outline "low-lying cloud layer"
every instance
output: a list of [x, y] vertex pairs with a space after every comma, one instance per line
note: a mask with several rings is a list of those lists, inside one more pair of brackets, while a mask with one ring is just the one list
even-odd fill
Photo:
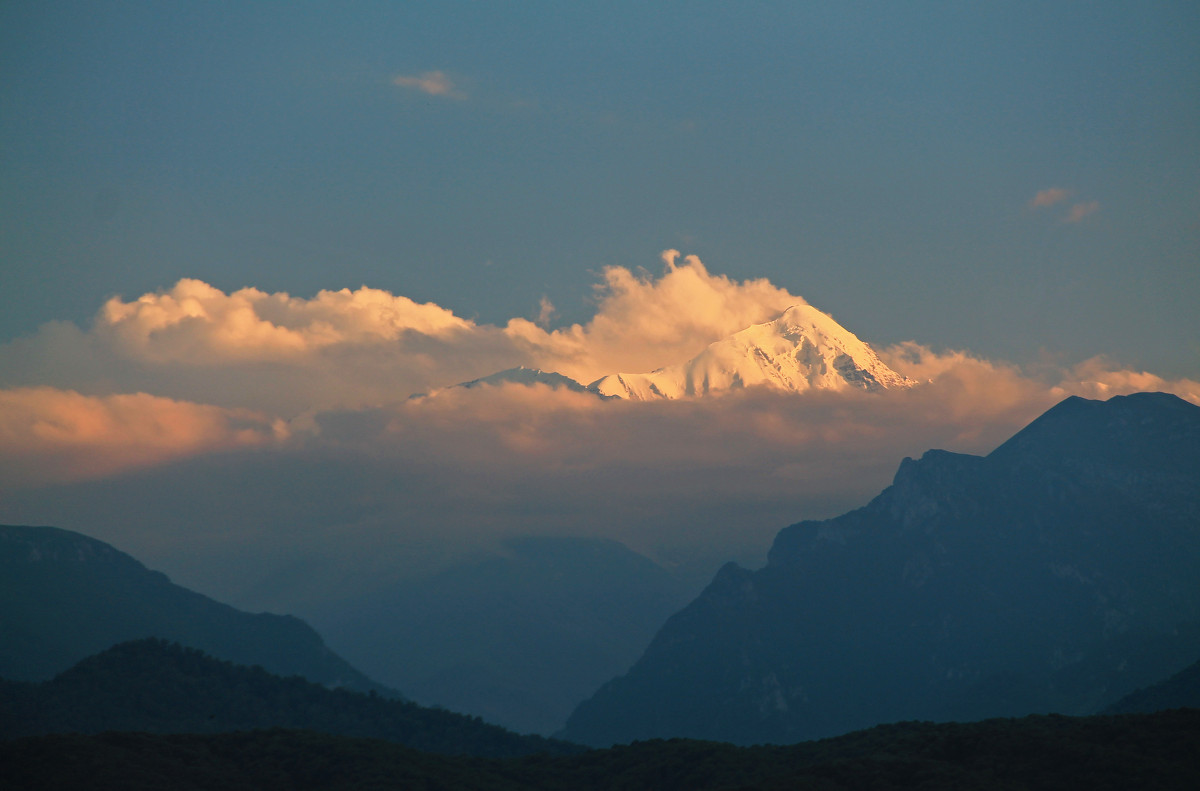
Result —
[[[227, 294], [194, 279], [129, 301], [113, 297], [87, 330], [59, 323], [0, 348], [1, 520], [54, 523], [117, 542], [192, 584], [245, 604], [287, 608], [324, 573], [330, 586], [367, 562], [399, 568], [455, 546], [482, 546], [500, 536], [527, 532], [611, 536], [666, 560], [694, 550], [729, 556], [764, 550], [777, 529], [798, 519], [828, 516], [863, 503], [888, 483], [900, 459], [934, 447], [984, 453], [1070, 393], [1097, 398], [1141, 390], [1166, 390], [1200, 403], [1200, 383], [1121, 369], [1098, 357], [1066, 368], [1047, 365], [1036, 371], [909, 342], [878, 350], [885, 364], [922, 384], [896, 391], [792, 394], [749, 390], [715, 398], [656, 403], [613, 401], [562, 388], [508, 384], [442, 391], [433, 399], [410, 396], [519, 365], [558, 371], [584, 382], [613, 371], [645, 371], [688, 358], [722, 336], [772, 318], [803, 299], [764, 280], [736, 281], [709, 273], [699, 260], [667, 251], [659, 278], [617, 267], [605, 270], [591, 322], [551, 330], [522, 318], [500, 326], [476, 324], [438, 306], [368, 288], [322, 292], [308, 299], [245, 289]], [[296, 568], [307, 569], [295, 591], [282, 581]]]
[[287, 427], [282, 420], [272, 421], [255, 412], [179, 401], [141, 393], [86, 397], [76, 392], [45, 387], [0, 390], [0, 474], [9, 489], [98, 477], [193, 455], [236, 448], [264, 446], [286, 439]]

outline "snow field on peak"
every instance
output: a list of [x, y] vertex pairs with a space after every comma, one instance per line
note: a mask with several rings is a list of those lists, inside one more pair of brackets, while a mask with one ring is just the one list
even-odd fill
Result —
[[644, 374], [612, 374], [593, 381], [588, 388], [603, 395], [640, 400], [673, 399], [700, 396], [753, 386], [764, 386], [794, 392], [803, 392], [813, 389], [845, 390], [852, 387], [872, 391], [911, 386], [912, 382], [886, 366], [869, 346], [826, 314], [806, 304], [789, 307], [778, 319], [750, 327], [712, 344], [691, 360]]

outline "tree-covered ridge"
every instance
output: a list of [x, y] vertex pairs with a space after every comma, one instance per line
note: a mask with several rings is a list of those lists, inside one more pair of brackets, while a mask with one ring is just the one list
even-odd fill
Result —
[[568, 753], [580, 748], [534, 736], [519, 735], [472, 717], [398, 700], [341, 689], [332, 690], [298, 677], [281, 678], [258, 667], [245, 667], [210, 657], [199, 650], [153, 638], [121, 644], [87, 659], [49, 681], [40, 683], [3, 682], [0, 686], [0, 735], [7, 738], [52, 733], [96, 733], [104, 731], [142, 731], [156, 733], [210, 733], [282, 727], [385, 740], [436, 753], [495, 756], [510, 756], [541, 752]]
[[1112, 789], [1151, 788], [1166, 791], [1200, 788], [1200, 710], [1184, 709], [1153, 714], [1085, 717], [1039, 716], [965, 724], [905, 723], [883, 726], [833, 739], [787, 746], [737, 747], [727, 744], [686, 740], [649, 741], [572, 756], [543, 755], [498, 759], [440, 756], [380, 741], [280, 730], [225, 734], [156, 735], [137, 733], [40, 736], [0, 744], [0, 786], [36, 791], [60, 788], [133, 791], [192, 789], [196, 791], [304, 791], [320, 789], [414, 789], [584, 791], [618, 789], [705, 790], [712, 789], [981, 789]]

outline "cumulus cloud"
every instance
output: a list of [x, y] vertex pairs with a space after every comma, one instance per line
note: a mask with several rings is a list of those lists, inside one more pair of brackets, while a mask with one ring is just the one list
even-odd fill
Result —
[[294, 298], [285, 293], [269, 294], [250, 287], [227, 294], [197, 279], [183, 279], [167, 292], [148, 294], [128, 303], [115, 296], [104, 305], [96, 322], [97, 333], [110, 335], [126, 349], [150, 360], [188, 359], [200, 363], [284, 358], [339, 345], [358, 345], [395, 341], [410, 332], [432, 337], [445, 337], [472, 330], [473, 324], [432, 303], [419, 304], [403, 296], [365, 287], [355, 290], [321, 291], [312, 300]]
[[1080, 221], [1101, 209], [1099, 201], [1090, 201], [1088, 202], [1078, 203], [1072, 206], [1068, 214], [1064, 219], [1064, 222], [1075, 223]]
[[0, 464], [7, 486], [15, 487], [107, 476], [185, 456], [242, 447], [257, 447], [283, 439], [287, 435], [284, 423], [247, 410], [229, 410], [140, 393], [93, 397], [47, 387], [0, 390]]
[[1121, 368], [1103, 356], [1097, 356], [1076, 365], [1067, 370], [1052, 391], [1056, 396], [1075, 395], [1096, 399], [1106, 399], [1116, 395], [1124, 395], [1136, 392], [1170, 392], [1200, 406], [1200, 382], [1185, 378], [1170, 380], [1148, 372]]
[[0, 346], [0, 387], [47, 385], [98, 395], [140, 390], [183, 400], [265, 410], [288, 417], [304, 410], [370, 404], [405, 398], [412, 393], [476, 377], [528, 361], [498, 327], [480, 326], [432, 303], [420, 303], [376, 289], [324, 291], [309, 299], [245, 288], [228, 294], [198, 280], [184, 279], [166, 291], [143, 295], [128, 302], [117, 296], [107, 302], [87, 332], [63, 322], [48, 324], [33, 336]]
[[1065, 189], [1056, 187], [1040, 190], [1029, 203], [1030, 208], [1043, 208], [1052, 206], [1065, 200], [1070, 196], [1071, 192]]
[[605, 268], [602, 282], [597, 288], [599, 303], [595, 316], [587, 324], [547, 331], [525, 319], [510, 320], [504, 333], [528, 353], [538, 367], [559, 372], [586, 383], [607, 374], [622, 371], [648, 371], [688, 359], [713, 342], [753, 324], [771, 320], [792, 305], [805, 303], [803, 298], [762, 279], [739, 281], [710, 273], [697, 256], [686, 256], [680, 264], [678, 250], [663, 252], [664, 273], [659, 279], [621, 267]]
[[416, 90], [431, 96], [437, 96], [461, 100], [467, 98], [465, 94], [458, 90], [448, 75], [440, 71], [427, 71], [417, 75], [398, 75], [393, 78], [393, 84], [399, 87]]
[[667, 251], [661, 277], [610, 266], [597, 287], [597, 312], [589, 322], [556, 329], [546, 328], [554, 309], [547, 299], [541, 304], [537, 321], [516, 317], [502, 327], [476, 324], [432, 303], [421, 303], [377, 289], [322, 291], [310, 299], [246, 288], [228, 294], [199, 280], [184, 279], [169, 289], [128, 300], [116, 296], [107, 302], [87, 332], [63, 323], [45, 326], [35, 337], [0, 346], [0, 386], [49, 385], [95, 394], [142, 390], [179, 399], [266, 410], [290, 416], [306, 410], [381, 404], [521, 365], [556, 371], [585, 382], [616, 371], [647, 371], [687, 359], [723, 336], [770, 318], [803, 299], [762, 279], [738, 281], [710, 273], [698, 258]]

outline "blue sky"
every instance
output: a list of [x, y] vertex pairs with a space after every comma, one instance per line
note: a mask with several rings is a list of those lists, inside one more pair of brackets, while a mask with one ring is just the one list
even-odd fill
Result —
[[[876, 345], [911, 340], [1029, 364], [1045, 355], [1073, 362], [1104, 352], [1126, 365], [1176, 377], [1200, 375], [1200, 17], [1191, 3], [484, 4], [424, 3], [15, 3], [0, 7], [0, 283], [4, 296], [0, 339], [29, 334], [50, 319], [87, 324], [108, 296], [136, 297], [193, 276], [226, 291], [246, 286], [310, 297], [320, 289], [370, 285], [491, 323], [536, 315], [543, 295], [554, 303], [557, 323], [586, 320], [595, 307], [591, 287], [608, 264], [659, 271], [658, 252], [669, 247], [699, 255], [711, 270], [737, 279], [761, 277], [803, 296]], [[449, 92], [431, 96], [414, 80], [441, 71]], [[1051, 188], [1066, 193], [1055, 205], [1031, 208], [1035, 195]]]

